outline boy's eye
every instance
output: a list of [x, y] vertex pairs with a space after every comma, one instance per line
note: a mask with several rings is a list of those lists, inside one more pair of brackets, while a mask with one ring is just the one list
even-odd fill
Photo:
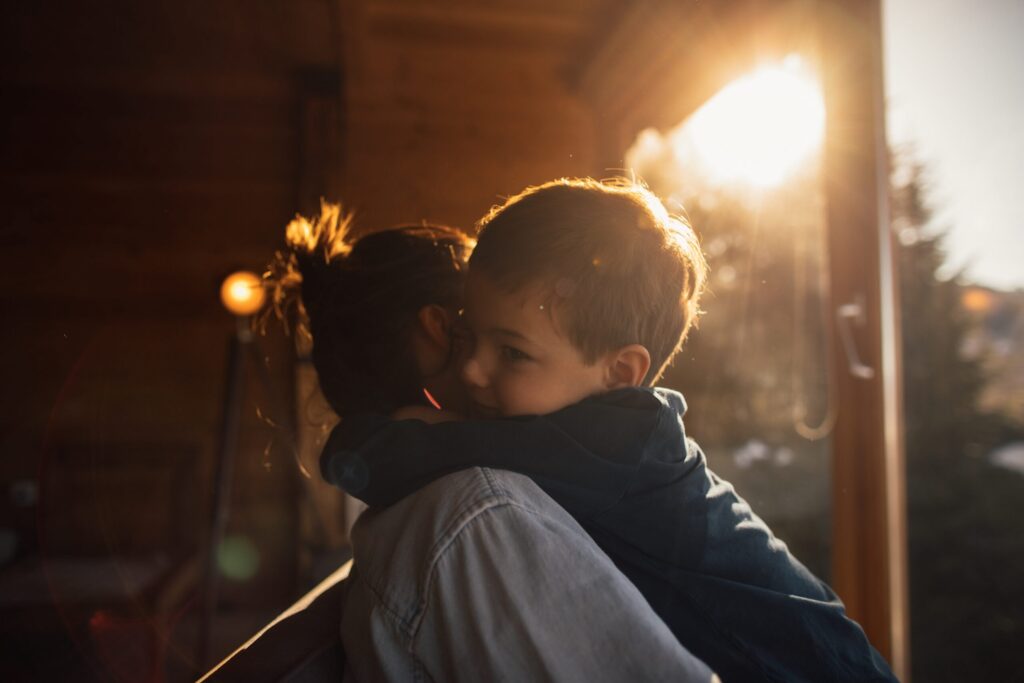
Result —
[[530, 356], [524, 352], [514, 347], [506, 345], [502, 345], [501, 350], [502, 356], [508, 360], [513, 361], [522, 361], [531, 360]]

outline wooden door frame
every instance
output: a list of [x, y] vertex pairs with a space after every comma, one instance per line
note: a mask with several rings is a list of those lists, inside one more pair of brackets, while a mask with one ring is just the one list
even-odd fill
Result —
[[827, 112], [824, 163], [833, 336], [830, 358], [840, 406], [833, 436], [833, 584], [853, 618], [859, 622], [902, 681], [909, 677], [907, 548], [899, 309], [893, 238], [889, 223], [889, 174], [885, 122], [880, 0], [831, 0], [820, 5], [823, 84]]

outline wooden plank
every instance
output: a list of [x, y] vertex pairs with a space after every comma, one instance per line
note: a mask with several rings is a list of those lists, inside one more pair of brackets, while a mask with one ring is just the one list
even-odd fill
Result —
[[1, 114], [6, 133], [0, 159], [7, 173], [90, 173], [161, 178], [187, 177], [193, 180], [228, 178], [262, 180], [273, 178], [288, 178], [294, 166], [295, 143], [293, 105], [287, 102], [249, 101], [243, 98], [207, 101], [203, 98], [188, 98], [116, 95], [105, 91], [61, 93], [35, 88], [13, 88], [14, 103]]
[[20, 248], [5, 250], [9, 266], [5, 268], [0, 283], [0, 301], [6, 300], [5, 305], [30, 314], [31, 308], [51, 302], [69, 309], [83, 307], [87, 310], [104, 310], [127, 313], [149, 307], [156, 311], [183, 306], [194, 306], [199, 314], [219, 308], [219, 289], [222, 278], [234, 270], [244, 268], [260, 272], [269, 256], [269, 249], [255, 249], [214, 252], [197, 251], [168, 253], [158, 249], [137, 250], [130, 247], [79, 248], [74, 250], [55, 250], [40, 257], [40, 250]]
[[558, 3], [532, 8], [520, 3], [502, 5], [495, 3], [463, 3], [458, 9], [428, 3], [386, 2], [366, 2], [368, 26], [373, 35], [406, 42], [453, 43], [482, 50], [511, 50], [548, 51], [565, 54], [571, 53], [588, 34], [594, 20], [587, 8], [558, 11]]
[[0, 43], [6, 63], [31, 62], [42, 64], [116, 66], [129, 63], [151, 69], [172, 66], [193, 71], [253, 69], [274, 70], [299, 61], [301, 57], [325, 58], [331, 56], [332, 40], [328, 3], [322, 0], [281, 0], [253, 3], [230, 0], [164, 0], [142, 3], [125, 0], [108, 0], [102, 3], [78, 4], [22, 3], [5, 7], [5, 20], [0, 26]]
[[244, 127], [161, 125], [146, 121], [90, 120], [74, 119], [46, 131], [34, 126], [23, 126], [16, 137], [10, 139], [2, 156], [4, 167], [13, 173], [94, 173], [132, 178], [187, 178], [193, 181], [232, 179], [239, 181], [263, 181], [289, 178], [295, 163], [293, 132], [286, 127], [249, 130]]
[[[133, 90], [122, 85], [82, 82], [70, 87], [54, 83], [14, 82], [5, 84], [5, 107], [0, 115], [5, 119], [56, 120], [81, 118], [132, 121], [143, 120], [156, 123], [171, 123], [183, 126], [196, 124], [266, 128], [293, 124], [294, 102], [284, 91], [278, 94], [245, 94], [222, 90], [215, 93], [207, 93], [200, 90], [194, 93], [163, 92], [156, 90]], [[223, 78], [232, 74], [206, 74]]]
[[294, 181], [256, 182], [160, 180], [108, 176], [87, 173], [76, 175], [0, 175], [5, 212], [0, 219], [0, 243], [6, 248], [36, 246], [39, 250], [72, 249], [79, 246], [134, 246], [138, 248], [232, 250], [261, 245], [268, 249], [282, 242], [285, 223], [295, 214]]

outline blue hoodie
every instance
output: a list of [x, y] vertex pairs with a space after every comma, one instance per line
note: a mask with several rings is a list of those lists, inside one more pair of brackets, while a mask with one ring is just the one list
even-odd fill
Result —
[[320, 460], [324, 478], [372, 506], [389, 505], [447, 473], [475, 466], [512, 470], [528, 475], [571, 514], [638, 589], [683, 645], [715, 670], [726, 683], [749, 681], [895, 681], [893, 674], [831, 589], [798, 561], [730, 485], [708, 469], [705, 456], [695, 442], [686, 438], [682, 418], [686, 408], [683, 396], [670, 390], [630, 388], [597, 395], [549, 415], [429, 425], [415, 420], [394, 421], [380, 415], [361, 415], [343, 419], [330, 435]]

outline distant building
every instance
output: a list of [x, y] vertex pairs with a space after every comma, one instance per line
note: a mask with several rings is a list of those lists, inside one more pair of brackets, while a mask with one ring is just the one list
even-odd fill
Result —
[[961, 351], [965, 357], [980, 360], [986, 372], [987, 382], [981, 395], [979, 409], [1003, 413], [1016, 420], [1024, 422], [1024, 290], [1001, 291], [978, 286], [966, 286], [963, 291], [961, 301], [972, 322], [971, 329], [965, 336]]

